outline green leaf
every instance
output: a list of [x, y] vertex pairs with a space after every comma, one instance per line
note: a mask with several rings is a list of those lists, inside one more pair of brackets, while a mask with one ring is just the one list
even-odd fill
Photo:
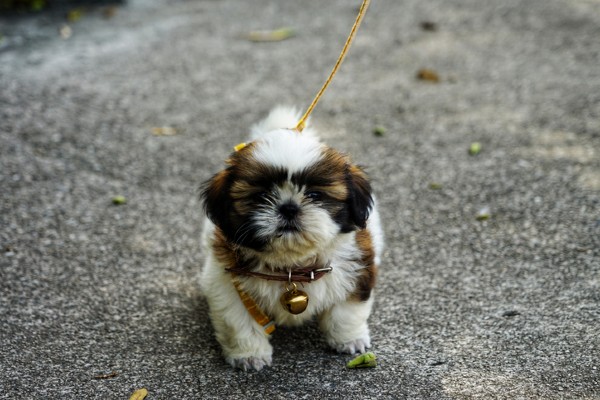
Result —
[[44, 0], [33, 0], [31, 3], [31, 10], [34, 11], [41, 11], [46, 5], [46, 1]]
[[123, 205], [127, 203], [127, 201], [126, 197], [121, 195], [117, 195], [112, 198], [112, 203], [116, 205]]
[[246, 36], [247, 39], [254, 42], [270, 42], [281, 41], [295, 36], [295, 32], [292, 28], [286, 27], [281, 28], [273, 30], [267, 30], [253, 31], [249, 32]]
[[478, 142], [472, 142], [469, 148], [469, 154], [473, 156], [478, 155], [481, 151], [481, 144]]
[[367, 352], [356, 357], [352, 360], [347, 363], [347, 368], [363, 368], [374, 367], [377, 365], [376, 358], [375, 354], [371, 352]]
[[489, 219], [490, 219], [491, 215], [490, 208], [486, 206], [486, 207], [481, 208], [477, 213], [476, 216], [476, 220], [481, 221], [485, 221]]
[[378, 125], [376, 126], [375, 126], [373, 130], [373, 134], [378, 137], [381, 137], [385, 135], [386, 133], [386, 129], [384, 126]]

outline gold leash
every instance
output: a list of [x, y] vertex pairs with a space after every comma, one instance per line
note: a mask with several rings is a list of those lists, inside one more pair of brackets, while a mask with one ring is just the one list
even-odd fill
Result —
[[[334, 77], [343, 61], [353, 40], [365, 14], [371, 0], [363, 0], [362, 4], [359, 10], [358, 14], [343, 48], [340, 55], [337, 60], [337, 61], [328, 77], [311, 103], [307, 110], [293, 130], [297, 130], [300, 134], [305, 127], [306, 121], [312, 112], [316, 105]], [[248, 144], [243, 142], [233, 147], [235, 151], [239, 151], [245, 147]]]
[[310, 105], [305, 113], [300, 120], [294, 129], [301, 133], [305, 126], [306, 121], [323, 94], [329, 85], [343, 61], [360, 25], [368, 7], [370, 0], [363, 0], [363, 1], [356, 19], [339, 57], [330, 74]]
[[240, 283], [237, 279], [233, 278], [232, 281], [244, 306], [255, 321], [262, 327], [265, 334], [269, 335], [275, 331], [276, 327], [275, 322], [270, 319], [261, 309], [251, 296], [242, 289]]

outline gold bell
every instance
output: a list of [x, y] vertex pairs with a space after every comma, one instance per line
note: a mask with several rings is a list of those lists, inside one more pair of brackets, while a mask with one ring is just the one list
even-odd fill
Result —
[[292, 314], [296, 315], [301, 313], [305, 311], [307, 307], [309, 298], [306, 292], [297, 289], [296, 283], [290, 283], [286, 285], [286, 292], [281, 295], [280, 301], [282, 305], [286, 310]]

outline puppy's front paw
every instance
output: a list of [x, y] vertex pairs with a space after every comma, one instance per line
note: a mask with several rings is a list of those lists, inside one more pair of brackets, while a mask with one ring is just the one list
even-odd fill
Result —
[[271, 366], [272, 360], [271, 355], [267, 356], [256, 356], [237, 358], [228, 358], [227, 360], [233, 367], [241, 369], [245, 371], [253, 370], [260, 371], [263, 367], [267, 366]]
[[356, 353], [365, 353], [367, 349], [371, 346], [369, 337], [361, 338], [350, 341], [343, 343], [331, 343], [332, 347], [336, 349], [338, 352], [343, 353], [355, 354]]

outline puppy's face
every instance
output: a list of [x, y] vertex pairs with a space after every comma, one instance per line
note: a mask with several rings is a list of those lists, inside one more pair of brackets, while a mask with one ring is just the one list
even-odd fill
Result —
[[230, 242], [253, 250], [263, 255], [292, 261], [311, 255], [331, 244], [340, 233], [346, 233], [365, 226], [372, 205], [371, 188], [366, 176], [360, 168], [351, 164], [348, 157], [320, 143], [314, 139], [289, 130], [279, 130], [270, 133], [235, 153], [227, 161], [228, 167], [206, 183], [202, 194], [207, 215], [219, 227]]

